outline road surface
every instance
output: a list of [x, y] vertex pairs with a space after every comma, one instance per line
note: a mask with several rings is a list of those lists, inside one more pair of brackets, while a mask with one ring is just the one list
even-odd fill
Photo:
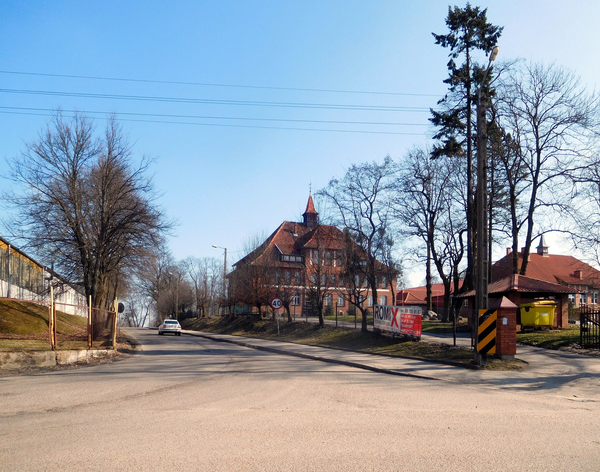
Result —
[[155, 330], [135, 330], [134, 335], [143, 343], [143, 351], [123, 361], [73, 370], [0, 378], [0, 470], [123, 471], [142, 470], [273, 471], [522, 470], [598, 470], [600, 466], [600, 405], [596, 401], [556, 395], [544, 390], [527, 392], [452, 382], [395, 376], [265, 352], [191, 336], [158, 336]]

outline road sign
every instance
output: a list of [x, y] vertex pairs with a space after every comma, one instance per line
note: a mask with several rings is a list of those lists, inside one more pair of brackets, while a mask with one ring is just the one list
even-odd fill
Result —
[[271, 300], [270, 305], [275, 311], [283, 306], [283, 304], [282, 300], [278, 298], [275, 298]]

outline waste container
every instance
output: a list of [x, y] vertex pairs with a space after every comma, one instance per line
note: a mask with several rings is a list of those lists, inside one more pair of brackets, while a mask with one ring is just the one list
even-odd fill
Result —
[[521, 325], [524, 326], [553, 326], [554, 322], [554, 316], [555, 310], [558, 304], [556, 301], [548, 300], [542, 300], [534, 302], [520, 305]]

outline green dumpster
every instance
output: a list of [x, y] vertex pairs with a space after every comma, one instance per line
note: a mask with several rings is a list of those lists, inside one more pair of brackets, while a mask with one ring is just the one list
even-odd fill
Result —
[[558, 304], [556, 301], [548, 300], [542, 300], [534, 302], [520, 305], [521, 325], [524, 326], [553, 326], [554, 322], [554, 316], [555, 310]]

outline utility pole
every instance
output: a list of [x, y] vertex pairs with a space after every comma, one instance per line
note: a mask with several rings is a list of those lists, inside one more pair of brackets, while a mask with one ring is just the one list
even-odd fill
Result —
[[476, 191], [477, 203], [477, 237], [476, 241], [477, 247], [476, 274], [476, 298], [474, 318], [474, 341], [475, 363], [480, 366], [482, 361], [478, 348], [479, 312], [488, 308], [488, 270], [489, 262], [487, 229], [487, 204], [488, 200], [487, 189], [488, 181], [487, 177], [488, 171], [487, 144], [487, 102], [489, 97], [483, 93], [483, 88], [487, 79], [491, 65], [498, 55], [500, 47], [496, 46], [491, 53], [483, 79], [479, 87], [477, 98], [477, 187]]

